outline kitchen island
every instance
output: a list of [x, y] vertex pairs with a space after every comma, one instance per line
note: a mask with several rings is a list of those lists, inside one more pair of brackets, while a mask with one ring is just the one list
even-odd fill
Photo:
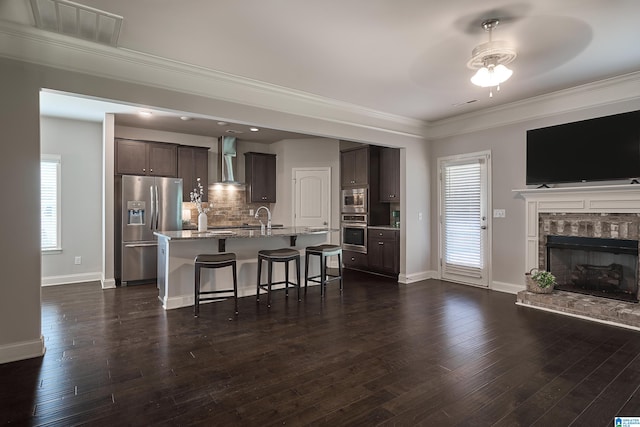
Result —
[[[339, 230], [315, 227], [281, 227], [263, 231], [259, 229], [211, 229], [205, 232], [198, 232], [194, 230], [168, 231], [154, 232], [158, 239], [158, 273], [157, 284], [159, 291], [159, 298], [166, 310], [194, 305], [194, 258], [200, 254], [211, 254], [221, 252], [234, 252], [237, 258], [238, 297], [255, 295], [257, 276], [257, 251], [265, 249], [274, 249], [289, 247], [299, 250], [301, 254], [301, 285], [304, 285], [304, 247], [331, 242], [330, 234]], [[228, 288], [232, 281], [231, 268], [222, 269], [204, 269], [202, 276], [202, 290], [212, 290]], [[284, 268], [280, 264], [275, 266], [273, 282], [284, 280]], [[318, 274], [319, 268], [314, 262], [311, 267], [313, 274]], [[266, 269], [263, 269], [263, 281], [266, 281]], [[292, 264], [291, 277], [295, 277]]]

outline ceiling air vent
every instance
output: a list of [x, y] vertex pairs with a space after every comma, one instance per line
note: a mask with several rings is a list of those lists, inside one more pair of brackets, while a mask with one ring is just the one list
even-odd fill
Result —
[[66, 0], [30, 0], [37, 28], [112, 46], [117, 46], [122, 23], [123, 17]]

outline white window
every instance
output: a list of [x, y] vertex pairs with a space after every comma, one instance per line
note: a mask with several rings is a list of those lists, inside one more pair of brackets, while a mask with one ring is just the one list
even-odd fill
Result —
[[61, 250], [61, 213], [60, 204], [60, 171], [61, 163], [59, 155], [41, 155], [41, 247], [42, 251], [46, 251]]

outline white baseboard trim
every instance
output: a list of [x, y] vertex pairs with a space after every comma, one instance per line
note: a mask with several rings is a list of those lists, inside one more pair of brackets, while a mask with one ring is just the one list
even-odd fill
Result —
[[0, 364], [2, 364], [27, 359], [43, 356], [45, 353], [46, 349], [43, 336], [40, 336], [40, 339], [28, 341], [13, 343], [0, 346]]
[[438, 274], [437, 271], [425, 271], [408, 275], [404, 274], [400, 274], [398, 278], [398, 282], [404, 284], [409, 284], [421, 281], [423, 280], [434, 279], [438, 278]]
[[510, 283], [494, 281], [492, 283], [491, 290], [512, 294], [516, 294], [520, 291], [524, 290], [526, 288], [522, 285], [518, 285]]
[[170, 298], [165, 297], [163, 298], [159, 296], [158, 297], [162, 303], [163, 309], [168, 310], [175, 309], [194, 305], [194, 297], [185, 295], [185, 296], [172, 297]]
[[103, 289], [115, 289], [116, 287], [116, 283], [115, 279], [111, 278], [113, 279], [101, 279], [102, 290]]
[[41, 286], [49, 286], [69, 284], [76, 283], [96, 281], [101, 281], [102, 277], [102, 272], [94, 272], [92, 273], [86, 273], [66, 275], [54, 276], [42, 277]]

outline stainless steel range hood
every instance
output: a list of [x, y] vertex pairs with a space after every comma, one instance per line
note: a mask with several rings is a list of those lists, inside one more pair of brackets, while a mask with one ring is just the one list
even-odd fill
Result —
[[244, 183], [240, 182], [236, 179], [235, 172], [237, 164], [237, 158], [236, 137], [226, 136], [221, 136], [218, 141], [218, 151], [219, 155], [218, 170], [218, 182], [215, 184], [240, 185], [244, 185]]

